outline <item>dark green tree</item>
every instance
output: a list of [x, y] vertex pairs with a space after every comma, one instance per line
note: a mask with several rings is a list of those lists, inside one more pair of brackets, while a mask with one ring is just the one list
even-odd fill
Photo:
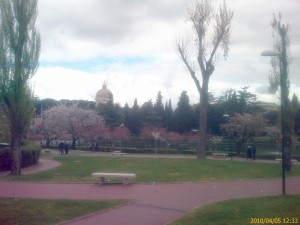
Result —
[[161, 125], [161, 119], [157, 112], [156, 111], [152, 102], [152, 100], [149, 100], [142, 105], [141, 110], [141, 117], [143, 122], [143, 126], [150, 127], [160, 127]]
[[186, 91], [183, 91], [180, 96], [179, 101], [177, 105], [177, 107], [174, 113], [174, 118], [175, 128], [177, 132], [182, 133], [189, 132], [192, 130], [193, 118], [193, 113], [192, 108], [189, 101], [190, 101]]
[[105, 104], [100, 104], [97, 106], [97, 110], [98, 114], [102, 116], [105, 122], [105, 125], [109, 127], [119, 127], [124, 121], [124, 116], [122, 112], [121, 108], [119, 104], [115, 104], [111, 101], [109, 101]]
[[10, 130], [12, 157], [12, 162], [11, 175], [21, 175], [21, 156], [20, 147], [31, 123], [34, 110], [34, 100], [33, 93], [29, 84], [29, 80], [35, 73], [38, 67], [38, 61], [40, 53], [40, 36], [35, 27], [37, 12], [37, 0], [0, 0], [0, 89], [1, 105], [8, 120]]
[[172, 107], [171, 99], [168, 99], [170, 100], [165, 103], [164, 116], [163, 123], [165, 128], [170, 131], [171, 130], [173, 129], [174, 119], [174, 115]]
[[155, 105], [154, 103], [154, 108], [157, 114], [157, 118], [159, 126], [162, 126], [163, 124], [164, 111], [163, 100], [163, 95], [162, 97], [160, 90], [157, 95]]
[[137, 102], [137, 99], [135, 99], [134, 102], [132, 109], [130, 111], [128, 122], [128, 124], [126, 125], [132, 134], [137, 136], [138, 135], [140, 134], [142, 125], [142, 120], [141, 115], [140, 108]]
[[239, 111], [237, 112], [242, 113], [249, 113], [254, 110], [254, 104], [256, 101], [256, 95], [248, 91], [249, 87], [242, 87], [241, 90], [238, 91]]
[[299, 118], [300, 104], [298, 98], [294, 93], [292, 99], [291, 103], [291, 107], [292, 121], [293, 132], [296, 134], [300, 131], [299, 128], [300, 130]]

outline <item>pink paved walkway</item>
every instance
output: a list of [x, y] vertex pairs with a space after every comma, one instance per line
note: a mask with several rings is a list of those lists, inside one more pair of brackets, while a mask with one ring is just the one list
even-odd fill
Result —
[[[6, 182], [0, 180], [0, 197], [35, 198], [70, 199], [134, 199], [136, 201], [127, 205], [105, 212], [96, 214], [92, 216], [65, 224], [79, 225], [99, 225], [103, 224], [108, 225], [152, 225], [165, 224], [170, 221], [201, 205], [228, 199], [260, 196], [279, 195], [281, 192], [281, 179], [274, 179], [272, 180], [252, 180], [238, 181], [216, 182], [210, 182], [183, 184], [166, 184], [144, 185], [132, 184], [127, 186], [119, 185], [107, 185], [101, 186], [89, 184], [58, 184], [36, 183]], [[300, 178], [287, 179], [287, 194], [300, 194]]]
[[[238, 198], [264, 196], [277, 195], [281, 194], [281, 179], [272, 179], [270, 180], [243, 180], [237, 181], [215, 182], [190, 183], [180, 184], [131, 184], [127, 186], [119, 185], [108, 185], [100, 186], [96, 184], [60, 184], [13, 182], [0, 181], [0, 196], [3, 197], [56, 199], [131, 199], [135, 201], [123, 206], [105, 212], [99, 213], [77, 220], [62, 224], [69, 225], [153, 225], [165, 224], [181, 216], [197, 207], [207, 204], [224, 200]], [[287, 179], [287, 194], [300, 194], [300, 177]], [[28, 173], [51, 168], [59, 165], [47, 160], [42, 162], [38, 166], [22, 171], [24, 173]]]

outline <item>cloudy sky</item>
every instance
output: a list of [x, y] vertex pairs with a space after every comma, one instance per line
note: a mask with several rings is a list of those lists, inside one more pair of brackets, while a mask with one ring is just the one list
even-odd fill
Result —
[[[42, 37], [42, 47], [39, 70], [32, 80], [34, 85], [35, 93], [39, 98], [70, 99], [94, 100], [96, 92], [100, 89], [104, 81], [114, 95], [114, 100], [123, 106], [126, 102], [131, 106], [136, 97], [140, 105], [151, 98], [154, 102], [158, 92], [162, 92], [164, 102], [171, 98], [174, 108], [183, 89], [187, 91], [192, 104], [198, 102], [199, 97], [194, 83], [176, 51], [176, 39], [181, 36], [192, 42], [194, 40], [190, 29], [190, 25], [186, 20], [186, 12], [191, 0], [83, 0], [39, 0], [39, 13], [37, 21], [37, 25]], [[282, 13], [284, 22], [289, 23], [289, 31], [292, 61], [290, 67], [291, 93], [295, 93], [300, 97], [300, 4], [300, 0], [226, 0], [227, 4], [234, 12], [232, 35], [229, 56], [226, 61], [220, 56], [210, 83], [210, 91], [217, 95], [229, 88], [239, 89], [245, 86], [249, 86], [251, 92], [256, 93], [261, 101], [277, 102], [277, 98], [267, 93], [268, 76], [270, 72], [269, 57], [260, 57], [262, 50], [272, 49], [272, 32], [270, 24], [273, 13]], [[218, 7], [222, 0], [212, 0], [213, 5]]]

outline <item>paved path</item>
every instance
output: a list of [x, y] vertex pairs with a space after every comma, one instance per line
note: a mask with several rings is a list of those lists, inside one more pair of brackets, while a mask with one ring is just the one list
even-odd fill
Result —
[[[42, 172], [50, 169], [55, 168], [61, 165], [60, 162], [53, 160], [43, 159], [39, 159], [39, 163], [36, 165], [30, 167], [24, 168], [20, 171], [22, 171], [21, 173], [25, 175], [25, 174], [29, 174], [33, 173]], [[2, 176], [6, 176], [10, 174], [10, 172], [8, 171], [0, 172], [0, 177]]]
[[[56, 199], [131, 199], [135, 201], [123, 206], [105, 212], [99, 213], [77, 220], [65, 223], [65, 225], [149, 225], [165, 224], [181, 216], [197, 207], [210, 203], [236, 198], [238, 198], [277, 195], [281, 194], [281, 179], [272, 179], [270, 180], [246, 180], [219, 182], [209, 182], [176, 184], [131, 184], [126, 186], [120, 185], [106, 185], [100, 186], [96, 184], [60, 184], [13, 182], [0, 181], [0, 196], [3, 197]], [[300, 194], [300, 178], [292, 178], [287, 180], [287, 194]]]

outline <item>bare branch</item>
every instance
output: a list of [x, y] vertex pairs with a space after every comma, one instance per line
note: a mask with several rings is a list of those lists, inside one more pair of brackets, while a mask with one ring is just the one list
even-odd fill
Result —
[[187, 44], [182, 38], [181, 41], [177, 41], [177, 49], [179, 53], [181, 58], [189, 71], [191, 76], [194, 81], [196, 86], [199, 93], [201, 92], [201, 88], [200, 81], [197, 79], [195, 71], [192, 64], [191, 65], [190, 59], [187, 48]]
[[229, 9], [228, 10], [225, 2], [224, 0], [223, 6], [220, 6], [219, 13], [215, 15], [215, 20], [216, 24], [215, 24], [213, 40], [213, 45], [214, 47], [209, 59], [209, 63], [212, 60], [216, 53], [216, 51], [220, 43], [222, 42], [222, 46], [224, 53], [223, 55], [225, 59], [227, 58], [229, 50], [229, 44], [231, 29], [231, 25], [233, 16], [233, 12]]

